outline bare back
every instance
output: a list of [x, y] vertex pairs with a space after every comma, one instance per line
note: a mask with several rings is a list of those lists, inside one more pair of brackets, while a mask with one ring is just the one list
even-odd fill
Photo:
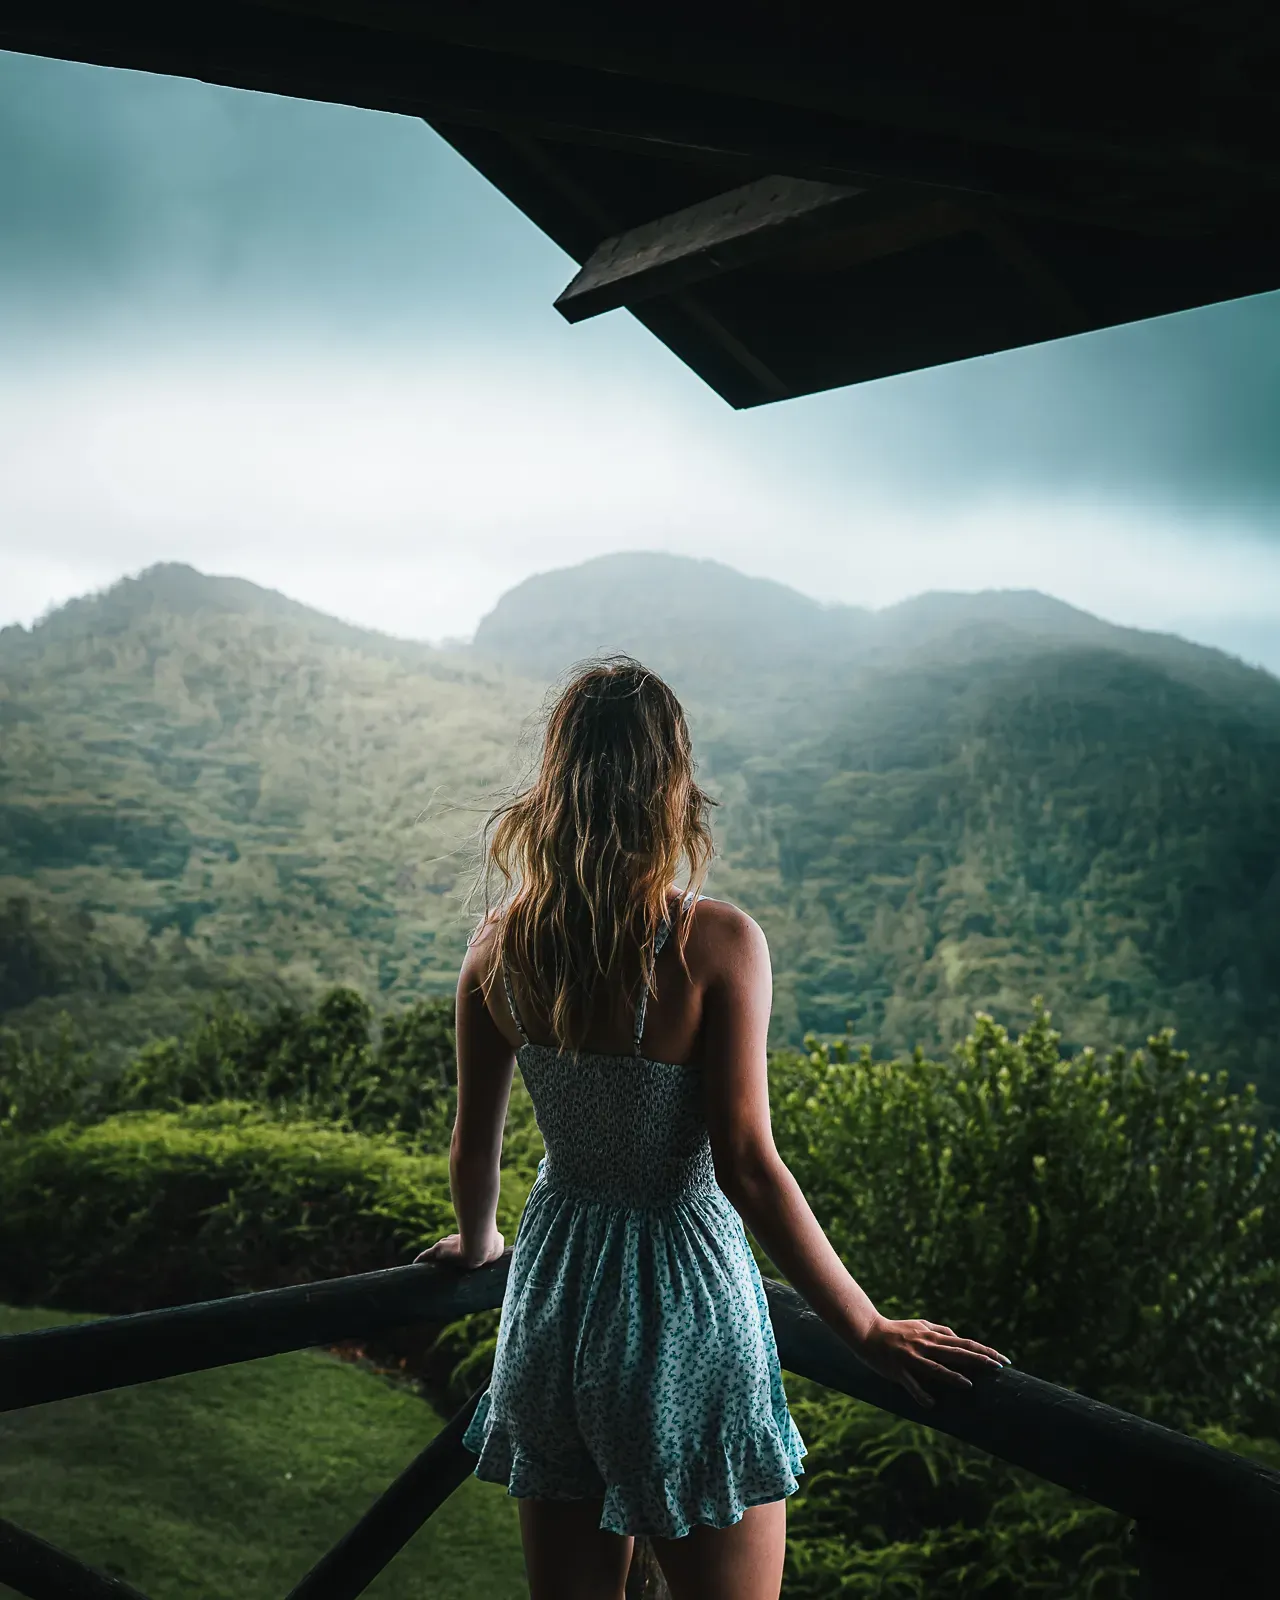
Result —
[[[715, 1056], [707, 1048], [713, 1043], [716, 994], [733, 978], [742, 926], [751, 920], [727, 902], [699, 899], [693, 910], [684, 963], [673, 939], [667, 941], [655, 962], [655, 990], [648, 1001], [642, 1044], [645, 1057], [677, 1065], [704, 1065]], [[608, 1013], [595, 1022], [583, 1048], [589, 1053], [627, 1055], [632, 1054], [634, 1009], [620, 989], [610, 997]], [[494, 984], [485, 1001], [492, 1021], [514, 1050], [522, 1042], [501, 984]], [[517, 1008], [530, 1040], [540, 1044], [552, 1044], [548, 1024], [519, 982], [513, 984]], [[671, 904], [673, 914], [679, 898], [673, 894]]]

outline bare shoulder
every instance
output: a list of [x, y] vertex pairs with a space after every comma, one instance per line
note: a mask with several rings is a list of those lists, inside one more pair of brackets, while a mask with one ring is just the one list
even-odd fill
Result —
[[492, 970], [499, 919], [496, 914], [490, 914], [475, 931], [469, 940], [460, 975], [460, 984], [468, 989], [483, 990], [486, 979]]
[[762, 930], [752, 917], [728, 901], [699, 898], [694, 908], [687, 952], [690, 965], [705, 980], [717, 975], [763, 964], [767, 966], [769, 959], [767, 942]]

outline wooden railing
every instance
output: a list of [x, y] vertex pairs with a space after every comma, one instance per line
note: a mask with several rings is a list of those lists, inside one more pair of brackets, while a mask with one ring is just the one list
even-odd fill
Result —
[[[787, 1286], [765, 1282], [783, 1368], [958, 1438], [1134, 1520], [1135, 1557], [1147, 1600], [1233, 1600], [1280, 1594], [1280, 1473], [1007, 1367], [980, 1378], [970, 1391], [942, 1393], [926, 1416], [900, 1387], [874, 1374]], [[0, 1337], [0, 1412], [306, 1348], [371, 1337], [411, 1325], [439, 1325], [501, 1303], [510, 1256], [468, 1273], [412, 1266], [178, 1307]], [[343, 1538], [293, 1587], [287, 1600], [342, 1600], [359, 1595], [473, 1468], [475, 1459], [460, 1442], [480, 1394], [476, 1392]], [[33, 1600], [146, 1600], [137, 1589], [88, 1566], [30, 1533], [0, 1519], [0, 1581]]]

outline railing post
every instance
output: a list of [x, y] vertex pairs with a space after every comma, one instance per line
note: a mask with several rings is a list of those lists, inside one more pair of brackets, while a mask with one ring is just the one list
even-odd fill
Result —
[[32, 1600], [147, 1600], [146, 1596], [122, 1579], [103, 1574], [23, 1529], [0, 1518], [0, 1586]]
[[287, 1600], [350, 1600], [362, 1594], [442, 1502], [467, 1480], [477, 1460], [461, 1442], [483, 1392], [480, 1387], [359, 1521], [291, 1590]]

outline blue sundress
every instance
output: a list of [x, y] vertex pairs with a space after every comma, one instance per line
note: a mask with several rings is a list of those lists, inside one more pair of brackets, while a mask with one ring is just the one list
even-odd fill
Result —
[[[738, 1214], [715, 1181], [698, 1068], [646, 1059], [640, 1052], [648, 992], [638, 1004], [633, 1055], [567, 1053], [529, 1042], [504, 973], [508, 999], [522, 1041], [517, 1057], [546, 1147], [517, 1231], [502, 1310], [492, 1379], [463, 1438], [479, 1459], [474, 1475], [504, 1484], [512, 1496], [564, 1500], [602, 1498], [602, 1530], [679, 1538], [700, 1523], [722, 1528], [738, 1521], [748, 1507], [793, 1494], [806, 1448], [789, 1413], [763, 1287]], [[670, 928], [659, 928], [655, 958]]]

